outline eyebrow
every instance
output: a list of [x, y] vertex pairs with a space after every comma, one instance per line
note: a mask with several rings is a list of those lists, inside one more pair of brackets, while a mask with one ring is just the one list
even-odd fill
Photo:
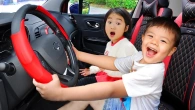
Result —
[[122, 21], [122, 19], [118, 18], [116, 19]]
[[[112, 19], [112, 17], [108, 17], [107, 19]], [[122, 21], [122, 19], [118, 18], [116, 19]]]

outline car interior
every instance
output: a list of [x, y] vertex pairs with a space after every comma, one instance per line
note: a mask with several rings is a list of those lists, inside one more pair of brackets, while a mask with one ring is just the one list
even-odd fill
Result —
[[[43, 99], [38, 93], [32, 83], [32, 77], [43, 82], [49, 82], [51, 80], [51, 74], [57, 73], [60, 77], [62, 85], [74, 86], [78, 79], [82, 77], [78, 72], [78, 68], [85, 68], [91, 66], [83, 62], [77, 61], [76, 57], [71, 47], [71, 42], [78, 50], [99, 55], [103, 55], [106, 45], [109, 40], [104, 31], [104, 14], [82, 14], [82, 4], [83, 0], [79, 0], [80, 3], [78, 12], [72, 13], [68, 13], [68, 4], [69, 0], [60, 0], [54, 4], [54, 0], [48, 0], [43, 6], [29, 5], [24, 6], [15, 13], [0, 13], [0, 61], [0, 110], [55, 110], [70, 101], [55, 102]], [[163, 89], [160, 103], [158, 109], [161, 110], [195, 110], [195, 31], [195, 0], [138, 0], [137, 5], [133, 11], [129, 13], [133, 23], [131, 32], [128, 38], [132, 44], [134, 44], [137, 50], [141, 51], [141, 37], [146, 27], [147, 22], [157, 16], [170, 18], [176, 23], [177, 23], [181, 30], [181, 40], [176, 52], [172, 56], [168, 57], [164, 60], [165, 66]], [[70, 62], [68, 64], [64, 49], [70, 58]], [[93, 110], [89, 105], [85, 110]], [[66, 70], [66, 74], [64, 74], [64, 70]], [[58, 5], [58, 8], [54, 7]]]

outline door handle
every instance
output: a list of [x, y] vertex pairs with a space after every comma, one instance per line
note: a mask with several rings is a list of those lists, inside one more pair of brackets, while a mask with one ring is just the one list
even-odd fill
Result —
[[90, 27], [97, 29], [100, 27], [100, 24], [96, 22], [92, 23], [91, 24], [88, 20], [87, 22], [87, 25]]

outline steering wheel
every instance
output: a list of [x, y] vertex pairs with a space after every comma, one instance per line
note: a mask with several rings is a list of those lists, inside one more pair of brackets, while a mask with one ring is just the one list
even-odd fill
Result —
[[[11, 28], [11, 38], [13, 46], [13, 47], [20, 62], [23, 67], [29, 75], [37, 81], [43, 83], [47, 83], [51, 81], [52, 79], [52, 74], [57, 74], [61, 82], [61, 87], [73, 86], [76, 84], [78, 77], [79, 73], [78, 62], [75, 54], [72, 48], [72, 45], [66, 32], [57, 20], [46, 10], [41, 6], [39, 6], [27, 4], [27, 5], [22, 6], [15, 14], [12, 21]], [[54, 34], [52, 34], [44, 35], [31, 42], [28, 40], [26, 32], [24, 23], [26, 14], [32, 14], [40, 18], [41, 19], [53, 30]]]

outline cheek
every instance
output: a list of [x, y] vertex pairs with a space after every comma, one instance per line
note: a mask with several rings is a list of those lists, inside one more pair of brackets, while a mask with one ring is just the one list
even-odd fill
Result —
[[170, 47], [165, 45], [164, 46], [160, 46], [160, 49], [161, 53], [168, 54], [170, 50]]
[[106, 34], [110, 33], [109, 32], [109, 29], [106, 25], [105, 30]]

